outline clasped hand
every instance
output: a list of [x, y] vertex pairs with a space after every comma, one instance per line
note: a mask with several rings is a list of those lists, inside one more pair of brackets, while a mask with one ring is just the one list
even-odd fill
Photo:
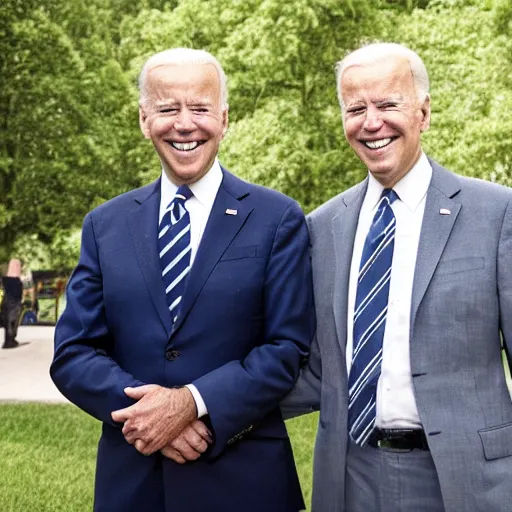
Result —
[[129, 407], [111, 412], [112, 419], [117, 422], [124, 423], [122, 431], [127, 442], [133, 445], [141, 454], [150, 455], [160, 450], [163, 455], [179, 463], [184, 463], [188, 460], [196, 460], [206, 449], [211, 441], [211, 435], [203, 422], [196, 419], [196, 409], [194, 400], [188, 388], [171, 389], [152, 384], [133, 388], [125, 388], [126, 395], [133, 399], [138, 401]]

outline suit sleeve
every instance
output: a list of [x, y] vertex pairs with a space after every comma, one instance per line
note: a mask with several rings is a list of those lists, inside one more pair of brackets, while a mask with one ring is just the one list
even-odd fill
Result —
[[321, 382], [321, 355], [316, 335], [311, 346], [311, 350], [308, 363], [301, 370], [299, 377], [290, 393], [284, 398], [280, 405], [283, 418], [287, 419], [320, 410]]
[[215, 456], [223, 450], [229, 439], [277, 408], [282, 398], [289, 392], [298, 376], [300, 367], [307, 355], [315, 327], [311, 272], [308, 250], [308, 235], [303, 214], [297, 204], [293, 202], [284, 213], [277, 228], [266, 270], [263, 299], [265, 320], [264, 337], [261, 344], [253, 348], [243, 360], [230, 362], [203, 376], [193, 382], [205, 401], [215, 436], [215, 441], [211, 455]]
[[[312, 342], [309, 359], [307, 363], [301, 370], [299, 377], [290, 393], [284, 398], [280, 405], [282, 414], [285, 419], [289, 419], [298, 416], [320, 410], [321, 393], [322, 367], [321, 355], [317, 332]], [[312, 217], [308, 216], [307, 221], [310, 239], [310, 258], [312, 259], [314, 234]]]
[[65, 397], [82, 409], [103, 422], [116, 426], [110, 415], [112, 411], [132, 405], [134, 401], [126, 396], [123, 390], [128, 386], [139, 386], [144, 384], [125, 371], [111, 358], [107, 355], [111, 349], [113, 341], [109, 334], [104, 308], [102, 278], [92, 220], [90, 214], [84, 219], [81, 250], [79, 262], [71, 277], [67, 287], [66, 297], [67, 301], [65, 310], [58, 322], [55, 333], [55, 351], [50, 373], [55, 384]]
[[497, 278], [498, 282], [498, 290], [500, 310], [500, 327], [502, 335], [504, 347], [509, 361], [509, 366], [512, 362], [512, 266], [511, 262], [512, 250], [512, 199], [510, 199], [504, 217], [501, 232], [498, 251], [498, 274]]

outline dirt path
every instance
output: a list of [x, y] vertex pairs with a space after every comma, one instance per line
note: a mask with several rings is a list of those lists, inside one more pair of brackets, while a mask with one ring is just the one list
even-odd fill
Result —
[[[49, 376], [49, 367], [53, 353], [53, 341], [54, 327], [28, 326], [19, 328], [17, 339], [22, 345], [15, 349], [0, 349], [0, 401], [30, 401], [53, 402], [68, 402], [55, 387]], [[3, 343], [4, 335], [3, 327], [0, 331], [0, 347]]]

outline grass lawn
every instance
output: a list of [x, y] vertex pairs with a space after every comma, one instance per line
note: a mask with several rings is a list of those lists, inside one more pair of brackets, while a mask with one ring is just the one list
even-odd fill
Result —
[[[100, 433], [100, 423], [71, 405], [15, 404], [0, 404], [0, 512], [90, 512], [92, 508], [94, 472], [97, 441]], [[310, 503], [311, 491], [311, 472], [312, 450], [316, 430], [317, 414], [290, 420], [287, 425], [291, 437], [306, 502]]]

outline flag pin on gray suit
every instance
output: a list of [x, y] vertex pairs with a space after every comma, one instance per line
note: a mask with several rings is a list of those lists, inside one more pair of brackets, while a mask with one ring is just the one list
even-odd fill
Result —
[[451, 211], [450, 210], [445, 208], [441, 208], [439, 213], [442, 215], [450, 215], [451, 213]]
[[225, 213], [229, 215], [237, 215], [237, 210], [235, 209], [226, 209], [226, 212]]

